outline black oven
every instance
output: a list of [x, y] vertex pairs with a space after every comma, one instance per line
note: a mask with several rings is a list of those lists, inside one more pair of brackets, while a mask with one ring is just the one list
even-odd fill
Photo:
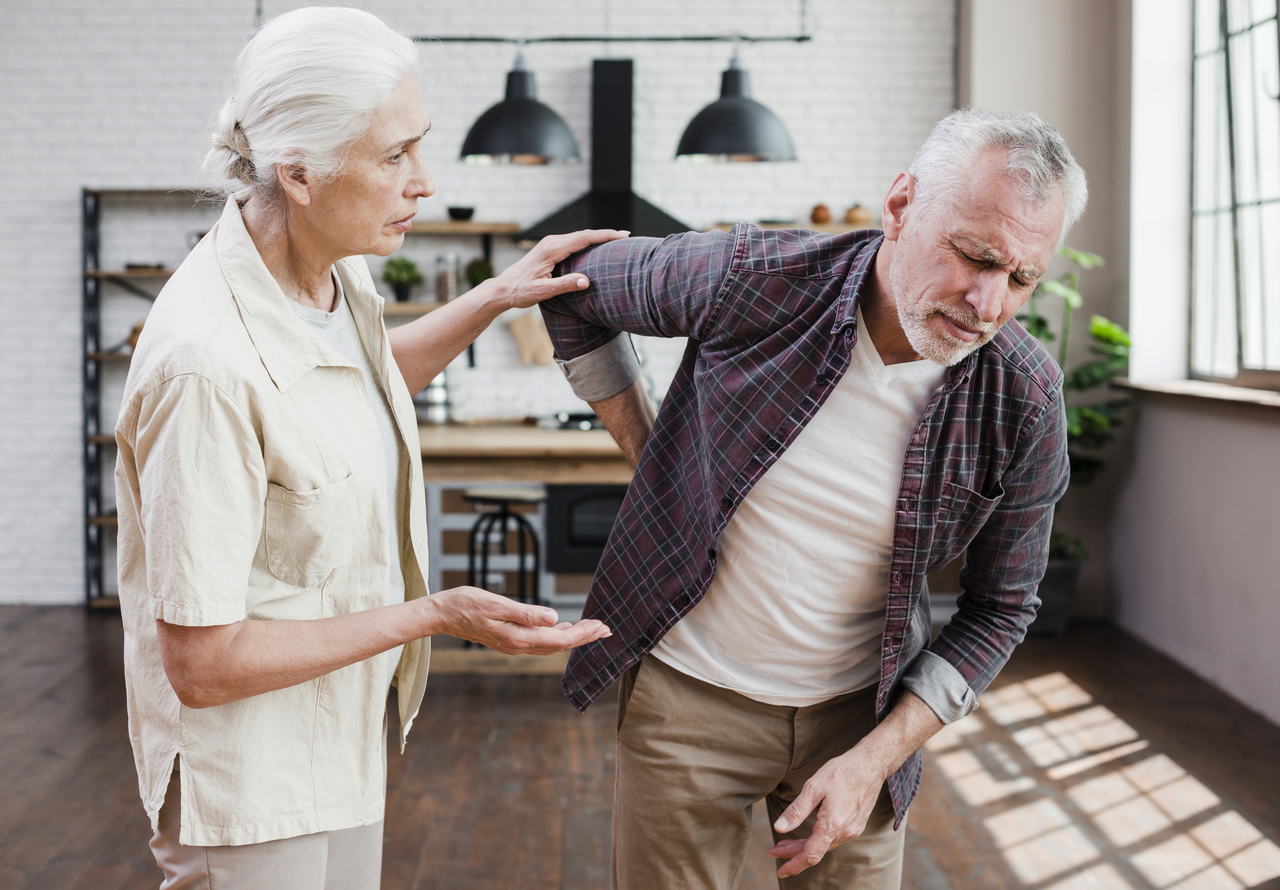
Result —
[[594, 574], [627, 490], [627, 486], [618, 484], [592, 485], [547, 485], [545, 508], [545, 567], [550, 572]]

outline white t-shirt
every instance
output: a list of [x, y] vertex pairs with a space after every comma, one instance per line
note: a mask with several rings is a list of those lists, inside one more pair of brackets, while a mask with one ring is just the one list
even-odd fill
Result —
[[[390, 514], [386, 523], [388, 533], [389, 581], [386, 603], [390, 605], [405, 602], [405, 588], [399, 554], [403, 519], [406, 509], [404, 494], [406, 486], [401, 459], [401, 444], [386, 395], [382, 390], [358, 333], [350, 307], [345, 298], [339, 278], [335, 273], [333, 277], [336, 291], [335, 305], [332, 312], [305, 306], [289, 299], [289, 304], [297, 316], [311, 328], [318, 336], [361, 371], [382, 444], [387, 472], [387, 503]], [[399, 646], [386, 653], [387, 679], [390, 686], [404, 646]]]
[[934, 392], [945, 379], [948, 368], [927, 360], [884, 366], [858, 312], [858, 335], [848, 370], [811, 421], [744, 498], [720, 537], [718, 570], [705, 596], [652, 650], [658, 660], [693, 677], [770, 705], [809, 706], [878, 681], [897, 499], [906, 446]]

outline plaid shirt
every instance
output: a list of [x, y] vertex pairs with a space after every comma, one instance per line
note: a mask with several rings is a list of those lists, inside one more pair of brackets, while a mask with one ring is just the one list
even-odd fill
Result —
[[[856, 331], [856, 305], [882, 238], [873, 230], [833, 236], [802, 230], [767, 230], [740, 224], [730, 232], [627, 239], [593, 247], [562, 264], [561, 272], [584, 272], [593, 286], [542, 303], [544, 318], [566, 373], [580, 395], [594, 401], [622, 390], [635, 376], [630, 340], [617, 332], [689, 338], [687, 351], [661, 408], [592, 585], [585, 615], [607, 622], [614, 635], [574, 651], [563, 683], [567, 698], [581, 709], [640, 658], [703, 597], [716, 571], [718, 538], [742, 499], [818, 410], [849, 365]], [[918, 695], [947, 723], [967, 714], [1023, 637], [1039, 603], [1035, 592], [1045, 569], [1053, 506], [1066, 488], [1068, 474], [1061, 372], [1039, 343], [1012, 321], [984, 346], [956, 365], [932, 398], [907, 445], [896, 509], [877, 702], [877, 717], [883, 719], [905, 688]], [[957, 612], [933, 644], [925, 573], [941, 569], [968, 548]], [[916, 751], [888, 781], [900, 822], [918, 787], [922, 760]], [[603, 392], [591, 381], [611, 380]]]

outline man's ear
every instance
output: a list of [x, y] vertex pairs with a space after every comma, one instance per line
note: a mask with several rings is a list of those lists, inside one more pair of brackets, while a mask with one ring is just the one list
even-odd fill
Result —
[[908, 213], [914, 201], [914, 190], [915, 182], [913, 176], [906, 171], [897, 176], [885, 198], [882, 215], [882, 227], [886, 241], [896, 241], [905, 225]]
[[277, 178], [281, 187], [293, 202], [301, 206], [308, 206], [312, 197], [310, 193], [311, 184], [305, 168], [299, 164], [279, 164], [277, 168]]

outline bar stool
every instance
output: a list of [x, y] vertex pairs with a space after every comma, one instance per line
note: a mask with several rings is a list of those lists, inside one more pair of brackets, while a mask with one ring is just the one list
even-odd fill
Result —
[[[508, 555], [508, 537], [509, 525], [513, 527], [517, 538], [519, 559], [516, 572], [517, 580], [517, 600], [533, 604], [539, 603], [540, 547], [538, 537], [532, 525], [521, 515], [511, 510], [511, 504], [536, 504], [545, 501], [546, 493], [543, 487], [508, 487], [487, 486], [464, 489], [463, 496], [465, 500], [480, 507], [493, 506], [498, 509], [482, 512], [470, 531], [468, 558], [468, 585], [475, 587], [484, 587], [480, 580], [487, 581], [492, 536], [496, 529], [499, 536], [498, 554]], [[532, 572], [529, 571], [528, 558], [532, 554]]]

